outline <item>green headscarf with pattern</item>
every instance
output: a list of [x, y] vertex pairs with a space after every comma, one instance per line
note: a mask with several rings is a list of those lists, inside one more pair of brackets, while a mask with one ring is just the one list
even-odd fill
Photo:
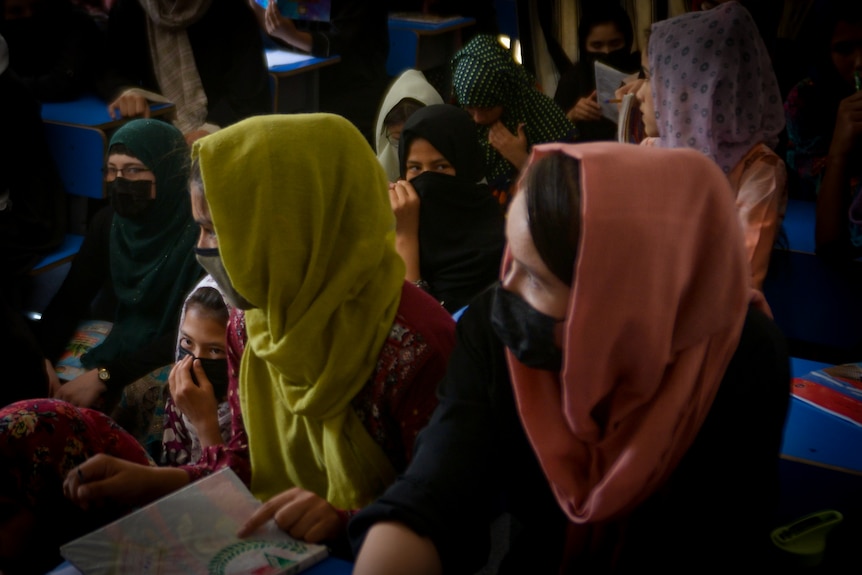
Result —
[[[529, 150], [534, 144], [559, 141], [571, 141], [576, 134], [576, 129], [560, 107], [550, 98], [538, 90], [536, 84], [524, 67], [516, 63], [509, 52], [491, 35], [479, 34], [454, 55], [452, 62], [454, 91], [458, 103], [463, 107], [486, 107], [503, 106], [502, 122], [513, 134], [517, 134], [518, 126], [523, 123]], [[477, 132], [485, 154], [487, 178], [493, 187], [499, 189], [501, 182], [509, 180], [516, 175], [518, 169], [502, 156], [488, 142], [489, 126], [479, 125]]]

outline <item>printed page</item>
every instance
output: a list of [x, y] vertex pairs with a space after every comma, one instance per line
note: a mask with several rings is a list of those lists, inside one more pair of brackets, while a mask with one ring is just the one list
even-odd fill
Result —
[[637, 79], [637, 74], [627, 74], [596, 60], [595, 68], [597, 99], [602, 111], [603, 116], [616, 123], [619, 116], [619, 102], [613, 101], [615, 98], [615, 91], [620, 87], [632, 80]]
[[260, 505], [232, 470], [225, 468], [100, 529], [62, 546], [60, 550], [64, 558], [86, 575], [118, 574], [131, 575], [206, 573], [224, 575], [238, 574], [277, 575], [300, 572], [325, 558], [328, 553], [324, 546], [308, 544], [291, 538], [271, 521], [251, 536], [241, 540], [236, 535], [239, 527]]

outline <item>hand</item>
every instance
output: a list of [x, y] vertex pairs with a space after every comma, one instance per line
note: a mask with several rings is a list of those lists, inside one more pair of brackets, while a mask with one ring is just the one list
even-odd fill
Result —
[[[218, 420], [218, 402], [211, 383], [208, 379], [199, 360], [195, 360], [190, 356], [185, 356], [172, 367], [169, 376], [169, 389], [173, 400], [177, 407], [193, 424], [204, 446], [222, 443]], [[192, 369], [199, 384], [195, 384], [192, 378]]]
[[275, 496], [261, 506], [240, 529], [238, 536], [242, 538], [250, 535], [270, 519], [274, 519], [278, 527], [296, 539], [314, 543], [336, 539], [339, 535], [343, 527], [341, 519], [336, 510], [326, 500], [311, 492], [295, 487]]
[[56, 372], [53, 366], [49, 360], [45, 359], [46, 370], [48, 378], [48, 397], [56, 397], [56, 395], [62, 385]]
[[197, 140], [210, 134], [208, 131], [201, 129], [198, 130], [195, 130], [191, 132], [184, 134], [185, 142], [190, 146]]
[[177, 489], [188, 483], [188, 475], [182, 469], [152, 467], [135, 463], [100, 453], [87, 460], [69, 472], [63, 481], [63, 493], [73, 503], [85, 510], [114, 503], [129, 506], [144, 505]]
[[601, 108], [597, 101], [597, 92], [595, 89], [588, 97], [580, 98], [575, 105], [566, 114], [569, 119], [574, 122], [581, 121], [599, 121], [602, 117], [602, 113]]
[[270, 1], [265, 10], [265, 17], [264, 21], [266, 30], [269, 35], [286, 43], [293, 45], [297, 32], [295, 25], [291, 19], [282, 16], [275, 1]]
[[517, 135], [511, 133], [505, 125], [499, 120], [493, 124], [489, 130], [488, 141], [499, 153], [517, 168], [520, 170], [526, 162], [528, 158], [527, 147], [527, 138], [524, 130], [525, 124], [519, 124], [517, 131]]
[[[635, 95], [642, 85], [647, 80], [643, 78], [638, 78], [636, 79], [624, 84], [615, 90], [615, 95], [614, 93], [616, 99], [622, 99], [625, 95], [630, 93]], [[635, 100], [635, 104], [637, 104], [637, 100]]]
[[853, 149], [859, 140], [862, 133], [862, 92], [857, 92], [842, 100], [839, 105], [836, 117], [835, 127], [829, 151], [829, 156], [836, 159], [845, 158]]
[[108, 113], [112, 119], [116, 119], [124, 117], [137, 117], [150, 118], [150, 109], [149, 104], [144, 96], [126, 91], [108, 105]]
[[420, 205], [421, 201], [413, 186], [407, 180], [400, 180], [389, 185], [389, 193], [390, 203], [396, 218], [396, 235], [406, 237], [418, 236]]
[[99, 379], [97, 370], [93, 369], [88, 371], [74, 379], [59, 386], [53, 397], [59, 399], [66, 401], [78, 407], [92, 407], [97, 403], [102, 395], [107, 389], [106, 385]]

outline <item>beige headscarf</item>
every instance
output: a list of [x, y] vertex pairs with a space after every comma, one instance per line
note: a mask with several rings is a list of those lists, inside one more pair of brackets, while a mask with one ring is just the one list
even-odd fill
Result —
[[426, 105], [442, 104], [443, 100], [438, 91], [427, 80], [420, 70], [408, 69], [399, 75], [393, 82], [385, 96], [377, 115], [375, 133], [377, 157], [386, 172], [388, 180], [394, 182], [401, 178], [400, 171], [398, 149], [389, 143], [384, 132], [384, 120], [387, 114], [400, 102], [406, 98], [414, 99]]
[[202, 85], [186, 30], [186, 28], [200, 19], [208, 10], [212, 0], [138, 0], [147, 15], [147, 28], [150, 52], [156, 78], [162, 95], [169, 101], [176, 105], [177, 114], [175, 125], [185, 134], [198, 129], [205, 124], [207, 116], [207, 98]]
[[556, 150], [581, 160], [581, 232], [565, 326], [563, 367], [560, 373], [529, 369], [507, 353], [519, 412], [528, 436], [563, 511], [577, 525], [622, 518], [663, 484], [691, 445], [709, 411], [728, 364], [738, 344], [749, 300], [748, 269], [732, 193], [726, 177], [711, 159], [691, 149], [665, 150], [614, 143], [548, 144], [536, 147], [529, 162]]

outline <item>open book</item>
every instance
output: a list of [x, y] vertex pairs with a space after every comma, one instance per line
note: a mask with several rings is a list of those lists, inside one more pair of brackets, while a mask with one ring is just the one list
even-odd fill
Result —
[[799, 377], [793, 378], [791, 391], [793, 396], [815, 407], [856, 425], [862, 427], [862, 364], [844, 364], [813, 371]]
[[602, 115], [612, 121], [617, 123], [618, 115], [618, 103], [615, 99], [615, 93], [618, 88], [637, 78], [637, 73], [626, 73], [609, 66], [597, 60], [594, 65], [596, 84], [597, 99], [602, 111]]
[[327, 547], [296, 541], [282, 531], [271, 521], [252, 535], [244, 539], [236, 538], [236, 531], [260, 504], [231, 469], [226, 468], [193, 483], [96, 531], [63, 545], [60, 549], [62, 556], [76, 568], [87, 575], [114, 574], [132, 575], [155, 574], [238, 574], [275, 575], [300, 573], [328, 556]]

